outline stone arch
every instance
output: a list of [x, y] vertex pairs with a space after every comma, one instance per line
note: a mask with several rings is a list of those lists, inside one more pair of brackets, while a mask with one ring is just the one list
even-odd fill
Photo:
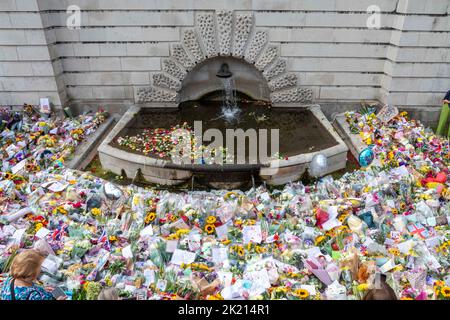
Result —
[[257, 69], [254, 65], [243, 59], [235, 58], [231, 56], [216, 56], [211, 58], [208, 58], [195, 65], [195, 67], [188, 72], [181, 84], [181, 88], [178, 92], [178, 102], [182, 102], [192, 100], [197, 100], [206, 95], [214, 92], [223, 91], [223, 83], [216, 75], [222, 64], [227, 63], [231, 72], [233, 73], [233, 80], [237, 91], [256, 100], [271, 101], [270, 95], [271, 90], [261, 71]]
[[136, 103], [156, 102], [169, 102], [176, 103], [180, 101], [180, 92], [182, 88], [182, 84], [188, 73], [201, 63], [214, 57], [232, 57], [243, 60], [255, 66], [262, 74], [270, 91], [269, 95], [272, 103], [308, 103], [312, 101], [312, 89], [298, 86], [298, 80], [296, 75], [288, 72], [286, 60], [279, 56], [279, 47], [270, 43], [267, 30], [255, 29], [253, 13], [236, 13], [226, 10], [222, 10], [214, 13], [196, 13], [196, 27], [183, 31], [181, 43], [173, 43], [170, 48], [170, 57], [162, 59], [162, 71], [152, 75], [152, 84], [148, 87], [141, 87], [137, 88], [135, 97]]

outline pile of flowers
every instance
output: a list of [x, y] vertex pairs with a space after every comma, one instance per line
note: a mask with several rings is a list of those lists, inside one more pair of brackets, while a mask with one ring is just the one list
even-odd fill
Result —
[[[371, 111], [347, 113], [347, 117], [367, 144], [372, 146], [379, 164], [345, 174], [336, 181], [329, 175], [306, 187], [299, 181], [271, 191], [262, 186], [248, 190], [174, 192], [129, 186], [117, 186], [85, 172], [76, 171], [31, 157], [25, 157], [32, 166], [25, 170], [23, 181], [7, 170], [0, 179], [2, 211], [0, 227], [0, 265], [5, 273], [18, 249], [37, 248], [57, 267], [45, 270], [41, 280], [44, 284], [64, 287], [73, 299], [96, 299], [102, 287], [116, 287], [123, 298], [150, 299], [283, 299], [303, 300], [326, 299], [361, 299], [376, 285], [379, 274], [385, 274], [398, 299], [450, 299], [449, 283], [450, 207], [449, 141], [439, 137], [402, 113], [384, 125]], [[138, 147], [165, 155], [173, 141], [166, 138], [167, 145], [158, 145], [143, 137]], [[71, 128], [65, 137], [73, 141]], [[28, 142], [32, 129], [24, 136]], [[61, 155], [58, 148], [51, 155]], [[41, 170], [32, 170], [33, 166], [40, 166]], [[49, 142], [41, 141], [47, 149]]]

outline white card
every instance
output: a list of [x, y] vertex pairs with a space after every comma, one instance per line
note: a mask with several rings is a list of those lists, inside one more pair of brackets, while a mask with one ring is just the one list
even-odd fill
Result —
[[408, 254], [410, 250], [415, 246], [414, 241], [410, 240], [408, 240], [401, 243], [397, 244], [397, 248], [399, 249], [401, 253], [406, 254]]
[[228, 259], [228, 249], [226, 248], [222, 248], [222, 247], [220, 248], [212, 248], [212, 258], [214, 263], [217, 264], [223, 263], [224, 261]]
[[190, 229], [189, 225], [186, 224], [183, 219], [178, 219], [178, 220], [174, 222], [170, 225], [171, 229], [173, 227], [179, 229]]
[[226, 224], [220, 226], [215, 229], [217, 236], [218, 240], [223, 240], [227, 239], [228, 235], [228, 225]]
[[22, 239], [24, 234], [25, 234], [26, 228], [21, 228], [23, 229], [17, 229], [14, 233], [12, 237], [14, 244], [15, 244], [19, 245]]
[[143, 273], [144, 275], [145, 281], [144, 285], [148, 287], [150, 284], [154, 283], [155, 279], [155, 274], [154, 270], [149, 269], [145, 269]]
[[311, 297], [312, 296], [316, 295], [316, 290], [314, 285], [301, 285], [300, 288], [308, 291]]
[[51, 231], [44, 227], [42, 227], [36, 232], [35, 236], [41, 239], [45, 238]]
[[221, 271], [217, 271], [217, 273], [218, 277], [223, 284], [224, 287], [230, 286], [232, 282], [233, 277], [233, 273], [231, 272]]
[[246, 244], [250, 242], [255, 243], [261, 243], [262, 239], [262, 235], [261, 226], [259, 225], [255, 225], [251, 226], [244, 226], [242, 231], [243, 233], [243, 240], [244, 244]]
[[337, 218], [338, 214], [338, 207], [336, 206], [329, 206], [327, 212], [329, 216], [329, 218], [327, 219], [331, 220]]
[[395, 263], [391, 260], [390, 260], [384, 264], [384, 265], [380, 267], [380, 271], [384, 273], [385, 273], [393, 269], [394, 267], [395, 269]]
[[26, 159], [25, 159], [21, 161], [13, 167], [11, 169], [12, 173], [15, 174], [20, 171], [24, 168], [27, 161]]
[[54, 182], [56, 183], [52, 183], [48, 188], [50, 191], [55, 192], [60, 192], [64, 190], [68, 185], [69, 184], [65, 184], [58, 182]]
[[148, 226], [141, 230], [140, 235], [142, 237], [148, 236], [152, 236], [153, 234], [153, 227], [152, 225], [148, 225]]
[[159, 290], [163, 291], [165, 290], [167, 285], [167, 281], [162, 279], [159, 279], [156, 286]]
[[125, 258], [129, 259], [133, 258], [133, 254], [131, 249], [131, 245], [129, 245], [127, 246], [122, 249], [122, 254], [124, 258], [125, 256]]
[[267, 270], [263, 269], [264, 270], [250, 272], [246, 272], [244, 275], [244, 279], [252, 282], [252, 285], [249, 291], [250, 296], [255, 296], [267, 291], [265, 290], [271, 287], [269, 276]]
[[331, 219], [329, 220], [328, 220], [324, 223], [322, 225], [323, 230], [327, 231], [333, 229], [335, 227], [341, 226], [343, 224], [337, 219]]
[[166, 244], [166, 252], [173, 253], [177, 248], [178, 244], [178, 240], [168, 240]]
[[189, 251], [178, 249], [176, 249], [173, 254], [171, 261], [171, 263], [177, 265], [181, 265], [182, 263], [187, 264], [189, 264], [195, 261], [196, 255], [197, 254]]

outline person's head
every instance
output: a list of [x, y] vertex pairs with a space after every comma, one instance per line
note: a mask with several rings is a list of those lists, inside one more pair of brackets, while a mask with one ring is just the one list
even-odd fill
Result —
[[100, 293], [97, 299], [100, 300], [119, 300], [119, 296], [118, 291], [116, 288], [104, 288]]
[[21, 252], [13, 259], [10, 269], [10, 274], [13, 278], [29, 282], [35, 281], [41, 272], [41, 267], [42, 263], [45, 258], [38, 251], [34, 250], [26, 250]]

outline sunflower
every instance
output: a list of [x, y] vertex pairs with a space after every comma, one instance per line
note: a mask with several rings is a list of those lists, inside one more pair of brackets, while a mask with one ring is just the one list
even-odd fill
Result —
[[213, 234], [215, 231], [215, 226], [212, 224], [206, 224], [204, 228], [205, 232], [208, 234]]
[[403, 210], [407, 209], [406, 208], [406, 203], [402, 202], [400, 205], [400, 209]]
[[244, 248], [240, 246], [236, 249], [236, 251], [238, 255], [238, 256], [243, 257], [245, 252], [244, 253]]
[[256, 247], [255, 249], [258, 254], [264, 253], [268, 250], [265, 248], [260, 246], [256, 246]]
[[111, 236], [109, 236], [109, 241], [112, 242], [117, 241], [117, 237], [113, 235]]
[[343, 214], [338, 217], [338, 219], [341, 223], [345, 221], [345, 219], [350, 215], [347, 213], [345, 213]]
[[444, 286], [441, 290], [441, 292], [443, 296], [443, 297], [448, 298], [450, 298], [450, 287], [446, 286]]
[[398, 210], [395, 208], [394, 208], [391, 210], [394, 215], [397, 215], [398, 214]]
[[145, 223], [148, 224], [154, 221], [156, 217], [156, 213], [154, 212], [148, 212], [144, 220]]
[[388, 251], [395, 256], [399, 256], [400, 254], [400, 253], [399, 249], [395, 248], [390, 248]]
[[324, 241], [326, 237], [322, 235], [323, 236], [318, 236], [315, 240], [315, 246], [319, 245], [320, 243]]
[[177, 221], [178, 219], [179, 218], [175, 215], [171, 215], [170, 220], [173, 222]]
[[206, 219], [206, 223], [208, 224], [212, 224], [216, 223], [217, 220], [215, 216], [208, 216]]
[[298, 297], [302, 299], [306, 299], [309, 295], [309, 292], [305, 289], [296, 289], [294, 292], [294, 294]]
[[10, 180], [12, 178], [12, 174], [8, 172], [6, 174], [5, 172], [4, 178], [8, 180]]

